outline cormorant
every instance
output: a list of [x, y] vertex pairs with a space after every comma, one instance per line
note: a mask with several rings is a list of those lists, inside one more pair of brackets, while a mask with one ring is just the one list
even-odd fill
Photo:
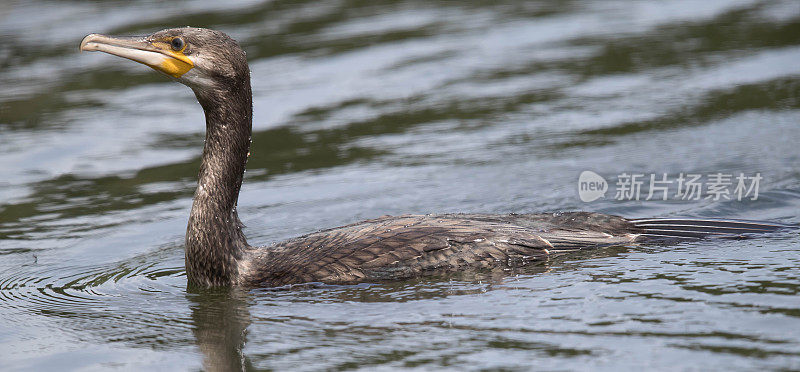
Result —
[[554, 254], [609, 245], [625, 245], [648, 239], [695, 239], [710, 236], [730, 237], [750, 233], [772, 231], [788, 225], [732, 220], [651, 219], [630, 220], [617, 216], [585, 212], [495, 215], [481, 214], [452, 214], [387, 216], [322, 231], [263, 247], [254, 247], [247, 244], [236, 209], [238, 196], [249, 151], [252, 125], [252, 99], [249, 69], [244, 50], [231, 38], [220, 31], [187, 27], [162, 30], [144, 38], [118, 38], [95, 34], [87, 35], [80, 44], [81, 51], [101, 51], [145, 64], [191, 88], [205, 112], [206, 136], [198, 182], [186, 233], [185, 247], [187, 276], [190, 283], [201, 286], [224, 286], [269, 287], [312, 282], [335, 284], [404, 279], [435, 273], [453, 272], [470, 268], [509, 266], [542, 259]]

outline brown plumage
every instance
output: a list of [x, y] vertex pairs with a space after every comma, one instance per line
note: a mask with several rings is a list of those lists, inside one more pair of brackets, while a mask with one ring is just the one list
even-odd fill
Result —
[[294, 283], [317, 282], [336, 284], [411, 278], [424, 275], [459, 271], [468, 268], [517, 267], [529, 262], [542, 260], [552, 254], [605, 245], [619, 245], [634, 242], [637, 228], [623, 218], [595, 213], [575, 212], [558, 214], [487, 215], [473, 214], [413, 215], [387, 216], [315, 233], [266, 247], [248, 249], [240, 266], [239, 285], [277, 286]]
[[186, 267], [189, 283], [203, 286], [278, 286], [297, 283], [318, 282], [335, 284], [404, 279], [424, 275], [459, 271], [466, 268], [513, 267], [546, 258], [554, 254], [609, 245], [623, 245], [647, 239], [695, 239], [710, 236], [731, 237], [774, 230], [787, 225], [745, 221], [668, 219], [629, 220], [616, 216], [584, 212], [545, 214], [494, 215], [464, 214], [388, 216], [322, 231], [265, 247], [251, 247], [242, 233], [236, 206], [249, 150], [252, 121], [252, 100], [249, 69], [244, 52], [233, 39], [218, 31], [188, 27], [164, 30], [143, 38], [114, 38], [101, 35], [88, 35], [81, 43], [81, 50], [106, 52], [143, 63], [192, 88], [206, 115], [206, 137], [196, 191], [186, 234]]

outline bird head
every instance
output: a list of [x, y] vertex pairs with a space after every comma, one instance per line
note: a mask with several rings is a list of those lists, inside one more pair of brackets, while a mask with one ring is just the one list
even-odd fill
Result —
[[234, 40], [222, 32], [201, 28], [186, 27], [184, 28], [166, 29], [144, 37], [114, 37], [97, 34], [87, 35], [80, 44], [80, 51], [100, 51], [142, 63], [190, 87], [195, 91], [212, 89], [219, 90], [250, 78], [245, 53]]

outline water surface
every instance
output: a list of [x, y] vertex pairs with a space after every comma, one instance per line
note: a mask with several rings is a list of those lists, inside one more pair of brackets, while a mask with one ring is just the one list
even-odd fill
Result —
[[[244, 1], [226, 5], [213, 1], [67, 2], [13, 1], [0, 4], [0, 331], [1, 369], [387, 369], [391, 367], [473, 369], [800, 369], [800, 237], [792, 232], [757, 239], [660, 246], [614, 247], [557, 258], [513, 272], [474, 273], [398, 283], [251, 292], [187, 290], [183, 258], [183, 239], [204, 136], [203, 114], [190, 90], [143, 67], [101, 54], [78, 53], [77, 45], [86, 33], [145, 34], [167, 27], [188, 25], [220, 29], [240, 41], [247, 53], [253, 76], [254, 112], [253, 145], [239, 207], [250, 243], [262, 244], [385, 214], [448, 212], [518, 213], [585, 209], [634, 217], [662, 216], [729, 217], [798, 223], [800, 203], [800, 5], [795, 1], [506, 1], [462, 3], [439, 1]], [[589, 169], [611, 181], [621, 173], [761, 174], [758, 200], [615, 200], [612, 193], [593, 203], [582, 203], [577, 194], [577, 175]]]

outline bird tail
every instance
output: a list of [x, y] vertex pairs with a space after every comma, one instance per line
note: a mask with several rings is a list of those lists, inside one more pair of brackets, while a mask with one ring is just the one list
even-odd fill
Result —
[[646, 219], [634, 219], [629, 221], [642, 230], [639, 235], [641, 240], [671, 241], [678, 240], [692, 240], [708, 238], [718, 238], [737, 239], [746, 238], [753, 235], [775, 232], [781, 230], [798, 228], [798, 225], [785, 224], [772, 222], [730, 219], [696, 219], [674, 218], [650, 218]]

